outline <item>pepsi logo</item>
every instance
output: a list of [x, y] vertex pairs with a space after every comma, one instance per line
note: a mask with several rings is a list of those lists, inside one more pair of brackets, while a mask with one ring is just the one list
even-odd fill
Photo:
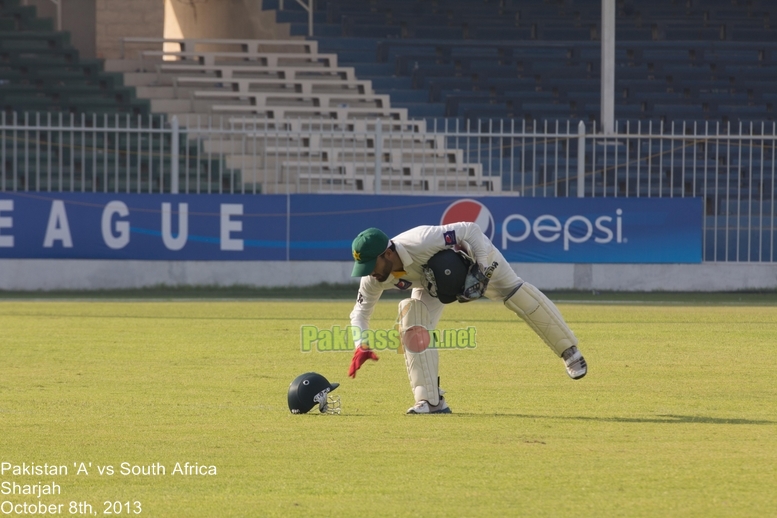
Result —
[[403, 279], [399, 279], [397, 283], [395, 285], [398, 289], [403, 290], [405, 290], [409, 288], [412, 284], [412, 282]]
[[489, 239], [493, 239], [495, 228], [493, 216], [489, 210], [481, 203], [475, 200], [469, 199], [463, 199], [454, 202], [446, 208], [442, 216], [440, 225], [444, 225], [459, 222], [472, 222], [477, 224]]

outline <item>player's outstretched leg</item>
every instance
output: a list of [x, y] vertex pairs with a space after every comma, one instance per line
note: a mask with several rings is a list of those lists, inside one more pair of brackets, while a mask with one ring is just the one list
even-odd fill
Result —
[[397, 322], [400, 335], [400, 340], [403, 346], [407, 370], [411, 388], [416, 403], [406, 413], [413, 414], [452, 413], [444, 399], [438, 385], [438, 377], [439, 361], [437, 348], [429, 348], [431, 341], [430, 329], [431, 321], [426, 305], [418, 299], [405, 299], [399, 303], [399, 314]]
[[564, 361], [568, 375], [573, 379], [579, 379], [585, 376], [587, 372], [587, 364], [577, 347], [578, 340], [565, 322], [557, 307], [538, 289], [529, 283], [524, 282], [504, 300], [505, 305], [523, 319], [545, 342]]

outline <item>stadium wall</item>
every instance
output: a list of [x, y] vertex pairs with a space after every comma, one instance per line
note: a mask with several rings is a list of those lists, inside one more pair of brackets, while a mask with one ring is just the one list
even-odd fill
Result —
[[113, 58], [119, 58], [121, 54], [121, 37], [162, 37], [164, 33], [165, 17], [164, 3], [157, 0], [96, 0], [96, 29], [95, 34], [97, 57], [106, 59]]
[[[98, 0], [66, 0], [61, 2], [61, 26], [62, 30], [70, 32], [72, 45], [78, 50], [81, 58], [91, 59], [96, 57], [96, 5]], [[50, 0], [27, 0], [26, 5], [35, 6], [39, 18], [51, 18], [56, 28], [57, 6]]]
[[[262, 11], [262, 2], [254, 0], [163, 0], [135, 0], [128, 2], [113, 0], [98, 0], [98, 28], [104, 28], [102, 35], [98, 31], [97, 44], [99, 57], [109, 59], [121, 57], [120, 39], [126, 37], [206, 38], [221, 39], [288, 39], [290, 35], [290, 24], [275, 24], [275, 11]], [[110, 28], [105, 28], [106, 22]]]
[[[241, 286], [256, 287], [300, 287], [317, 285], [322, 283], [339, 284], [356, 283], [350, 276], [352, 263], [338, 261], [149, 261], [20, 259], [0, 259], [0, 290], [36, 291], [122, 289], [160, 286], [183, 287]], [[545, 290], [650, 291], [704, 291], [777, 290], [777, 263], [726, 263], [678, 264], [583, 264], [511, 263], [519, 276]]]
[[[62, 29], [70, 32], [73, 45], [78, 49], [81, 57], [90, 58], [117, 59], [121, 57], [121, 38], [132, 37], [278, 39], [288, 39], [290, 35], [290, 24], [275, 22], [275, 11], [262, 10], [262, 1], [252, 0], [67, 0], [62, 3]], [[35, 6], [39, 17], [56, 20], [56, 6], [49, 0], [27, 0], [27, 4]]]
[[230, 38], [245, 39], [288, 39], [290, 35], [290, 24], [275, 24], [275, 11], [262, 11], [262, 2], [254, 0], [165, 0], [165, 38], [203, 38], [226, 39]]

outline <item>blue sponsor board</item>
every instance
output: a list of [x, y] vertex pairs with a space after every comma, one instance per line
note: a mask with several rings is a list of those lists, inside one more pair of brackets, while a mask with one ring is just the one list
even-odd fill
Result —
[[392, 236], [418, 225], [434, 225], [462, 221], [476, 222], [510, 262], [611, 263], [699, 263], [702, 256], [702, 200], [697, 198], [597, 198], [593, 199], [497, 197], [471, 198], [411, 196], [313, 195], [183, 195], [79, 193], [14, 193], [0, 193], [0, 258], [69, 258], [164, 260], [351, 260], [350, 243], [362, 229], [375, 226]]
[[63, 258], [176, 260], [286, 260], [286, 246], [287, 200], [283, 197], [255, 197], [235, 195], [162, 195], [144, 194], [0, 193], [0, 258]]

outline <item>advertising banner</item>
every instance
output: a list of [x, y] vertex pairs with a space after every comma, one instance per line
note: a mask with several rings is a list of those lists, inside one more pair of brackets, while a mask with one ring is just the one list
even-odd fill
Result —
[[702, 255], [702, 199], [694, 198], [569, 198], [386, 196], [363, 195], [222, 195], [0, 192], [0, 258], [64, 258], [160, 260], [304, 260], [351, 261], [350, 243], [363, 228], [378, 227], [391, 237], [417, 225], [436, 225], [462, 221], [476, 222], [510, 262], [601, 263], [700, 263]]

